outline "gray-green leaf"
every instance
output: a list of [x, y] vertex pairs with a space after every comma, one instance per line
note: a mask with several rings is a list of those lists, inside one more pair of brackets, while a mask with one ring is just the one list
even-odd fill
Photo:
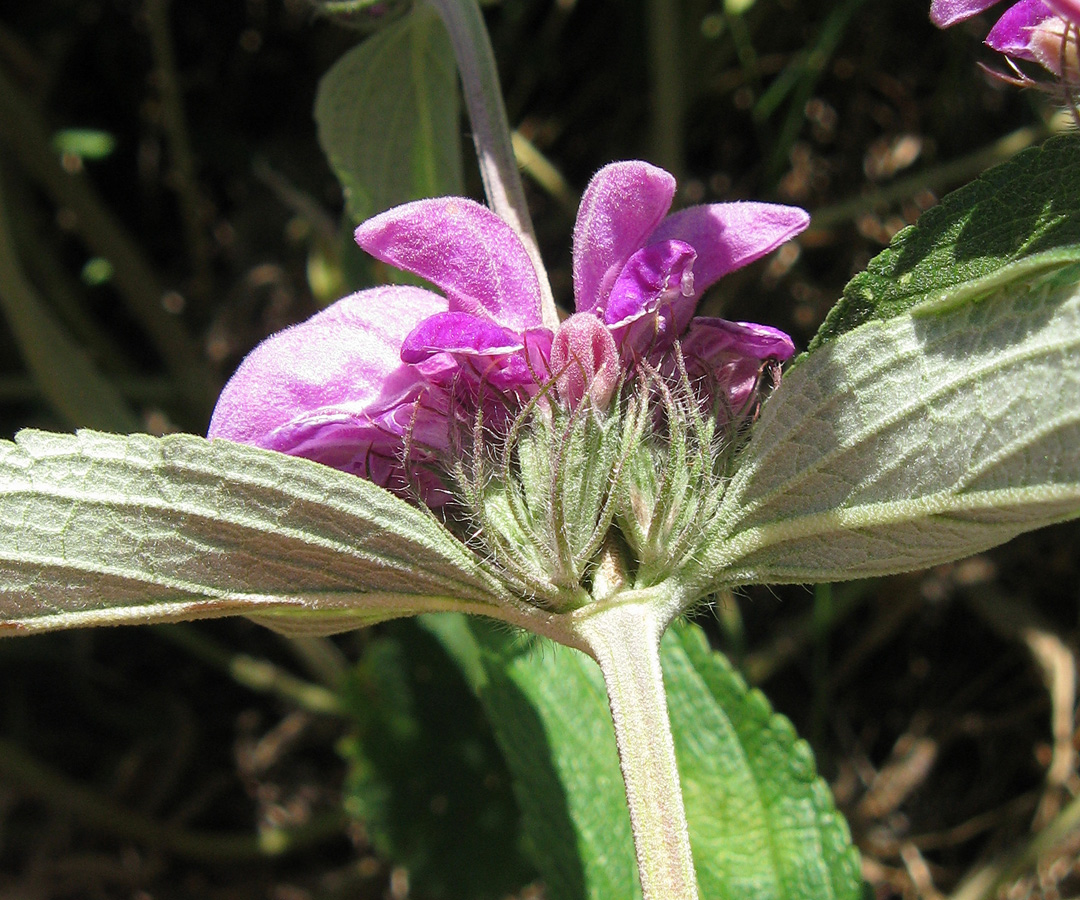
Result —
[[[677, 624], [667, 632], [662, 647], [662, 664], [700, 891], [704, 900], [852, 900], [860, 895], [859, 866], [844, 821], [834, 809], [830, 793], [815, 772], [812, 752], [783, 717], [774, 714], [763, 694], [749, 690], [723, 657], [710, 651], [699, 628]], [[640, 897], [628, 816], [604, 686], [597, 667], [582, 654], [562, 648], [526, 644], [481, 621], [439, 615], [422, 620], [454, 655], [483, 702], [514, 777], [532, 852], [551, 900], [574, 900]]]
[[431, 516], [367, 481], [312, 462], [254, 448], [187, 435], [123, 437], [87, 432], [72, 436], [24, 430], [13, 442], [0, 442], [0, 633], [28, 633], [72, 626], [149, 622], [240, 614], [290, 632], [330, 632], [438, 608], [483, 612], [497, 605], [503, 589], [470, 552]]
[[314, 110], [319, 140], [344, 190], [350, 216], [356, 223], [395, 205], [421, 197], [464, 194], [461, 152], [461, 133], [456, 68], [449, 39], [434, 9], [422, 4], [410, 14], [364, 41], [344, 55], [321, 79]]
[[711, 545], [706, 566], [716, 583], [827, 581], [912, 570], [968, 555], [1007, 540], [1023, 531], [1080, 516], [1080, 264], [1003, 285], [992, 275], [987, 296], [972, 287], [968, 303], [924, 306], [884, 321], [873, 320], [821, 346], [790, 372], [768, 403], [721, 508], [723, 537]]

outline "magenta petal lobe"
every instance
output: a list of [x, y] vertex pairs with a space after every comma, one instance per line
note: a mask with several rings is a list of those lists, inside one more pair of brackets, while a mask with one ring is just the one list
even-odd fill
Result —
[[[400, 360], [400, 345], [405, 336], [421, 319], [445, 310], [446, 300], [427, 291], [410, 287], [383, 287], [357, 293], [341, 300], [305, 322], [269, 337], [248, 355], [221, 394], [207, 434], [212, 438], [222, 438], [301, 456], [361, 474], [385, 486], [387, 473], [401, 464], [403, 434], [413, 409], [426, 392], [423, 377]], [[432, 440], [439, 442], [439, 430], [429, 431]]]
[[667, 217], [649, 238], [650, 242], [671, 239], [682, 241], [693, 247], [698, 255], [694, 270], [697, 297], [721, 277], [766, 255], [805, 229], [809, 223], [809, 215], [802, 209], [781, 205], [751, 202], [732, 202], [692, 207]]
[[384, 262], [422, 277], [447, 293], [450, 311], [459, 311], [487, 317], [507, 327], [521, 329], [541, 325], [540, 291], [536, 273], [521, 241], [510, 226], [489, 209], [467, 198], [450, 197], [417, 201], [393, 208], [361, 224], [355, 231], [356, 242], [369, 253]]
[[1045, 0], [1046, 4], [1059, 16], [1077, 26], [1080, 27], [1080, 0]]
[[729, 415], [738, 415], [755, 394], [763, 366], [770, 360], [780, 364], [794, 356], [795, 349], [790, 337], [780, 330], [762, 325], [699, 317], [692, 321], [682, 341], [684, 363], [691, 377], [697, 379], [717, 407]]
[[612, 288], [604, 314], [604, 322], [613, 329], [624, 327], [644, 316], [670, 306], [685, 306], [691, 314], [696, 301], [694, 265], [697, 255], [693, 247], [680, 241], [670, 240], [653, 244], [637, 252], [629, 259]]
[[573, 241], [573, 275], [576, 311], [585, 312], [604, 308], [609, 291], [629, 257], [646, 243], [647, 239], [669, 210], [675, 191], [675, 180], [668, 172], [644, 162], [629, 161], [606, 165], [590, 181], [579, 208]]
[[460, 312], [445, 312], [430, 317], [419, 323], [405, 339], [401, 347], [401, 359], [407, 363], [419, 363], [440, 352], [445, 352], [472, 355], [495, 355], [512, 353], [523, 349], [523, 336], [479, 317]]
[[931, 21], [939, 28], [946, 28], [956, 23], [976, 15], [994, 5], [999, 0], [933, 0], [930, 12]]

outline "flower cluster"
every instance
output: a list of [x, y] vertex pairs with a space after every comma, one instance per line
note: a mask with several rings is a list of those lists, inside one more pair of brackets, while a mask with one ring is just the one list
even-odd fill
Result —
[[543, 324], [539, 279], [516, 232], [487, 208], [464, 198], [436, 198], [398, 206], [362, 224], [355, 232], [358, 244], [379, 260], [423, 278], [440, 292], [409, 286], [382, 286], [345, 297], [309, 320], [268, 338], [245, 359], [221, 395], [208, 434], [308, 458], [363, 476], [400, 493], [416, 487], [429, 506], [446, 502], [439, 470], [454, 451], [455, 429], [481, 419], [485, 429], [504, 430], [531, 399], [573, 410], [586, 398], [601, 413], [609, 406], [619, 384], [640, 367], [662, 375], [678, 371], [706, 387], [707, 400], [720, 416], [736, 417], [754, 394], [762, 366], [787, 360], [795, 350], [787, 334], [766, 326], [693, 316], [703, 292], [725, 274], [763, 256], [807, 227], [808, 214], [796, 208], [747, 202], [700, 205], [669, 215], [676, 184], [671, 174], [641, 161], [609, 164], [593, 178], [583, 198], [574, 234], [573, 271], [576, 311], [553, 332]]
[[[1014, 60], [1036, 63], [1052, 74], [1071, 96], [1080, 84], [1080, 61], [1077, 56], [1080, 45], [1080, 0], [1021, 0], [1008, 8], [988, 34], [985, 43], [993, 49], [1004, 54], [1009, 61], [1013, 74], [998, 76], [1022, 86], [1033, 86], [1037, 83], [1017, 67]], [[982, 12], [994, 5], [998, 0], [932, 0], [931, 19], [937, 25], [944, 28]]]

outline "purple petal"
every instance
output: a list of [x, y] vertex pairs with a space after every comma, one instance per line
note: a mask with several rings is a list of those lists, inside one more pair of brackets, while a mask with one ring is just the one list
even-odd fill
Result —
[[767, 360], [786, 361], [794, 354], [795, 348], [789, 336], [777, 329], [762, 325], [730, 321], [714, 318], [699, 317], [692, 320], [681, 343], [684, 361], [689, 375], [698, 379], [713, 403], [733, 415], [739, 414], [751, 399], [757, 386], [762, 364]]
[[694, 267], [694, 287], [697, 298], [721, 277], [764, 256], [805, 229], [809, 223], [809, 214], [797, 207], [751, 202], [733, 202], [692, 207], [667, 217], [649, 238], [649, 243], [670, 239], [681, 240], [698, 251]]
[[560, 399], [572, 409], [576, 408], [587, 392], [594, 407], [601, 410], [606, 409], [618, 383], [621, 372], [619, 352], [609, 329], [592, 313], [576, 313], [563, 321], [555, 335], [550, 354], [550, 365], [555, 378]]
[[648, 236], [662, 220], [669, 208], [675, 191], [675, 179], [664, 170], [639, 160], [611, 164], [601, 169], [590, 181], [579, 208], [573, 239], [573, 278], [577, 312], [603, 311], [611, 287], [631, 255], [645, 244]]
[[948, 27], [958, 22], [977, 15], [995, 4], [999, 0], [933, 0], [930, 12], [931, 21], [939, 28]]
[[541, 324], [540, 291], [536, 273], [521, 241], [509, 225], [488, 209], [467, 198], [445, 197], [418, 201], [391, 209], [361, 224], [355, 231], [356, 242], [365, 250], [382, 261], [420, 276], [443, 290], [449, 298], [449, 309], [487, 318], [518, 331]]
[[438, 399], [427, 396], [423, 375], [400, 360], [400, 345], [406, 335], [420, 320], [446, 310], [445, 299], [416, 287], [381, 287], [348, 296], [310, 319], [268, 338], [248, 355], [224, 389], [213, 414], [207, 435], [297, 455], [362, 475], [386, 487], [393, 472], [401, 469], [403, 436], [421, 399], [416, 434], [417, 442], [445, 448], [447, 441], [445, 421], [434, 407]]
[[[1031, 61], [1044, 62], [1037, 41], [1036, 29], [1042, 22], [1053, 17], [1053, 12], [1040, 0], [1021, 0], [1006, 11], [987, 36], [985, 43], [993, 49], [1013, 57]], [[1060, 38], [1057, 49], [1060, 55]]]
[[695, 295], [695, 279], [694, 266], [697, 255], [694, 248], [688, 244], [677, 240], [666, 240], [651, 245], [635, 253], [627, 262], [612, 288], [604, 313], [604, 321], [612, 329], [623, 327], [644, 316], [679, 301], [688, 302], [692, 311]]
[[[548, 360], [551, 343], [551, 331], [543, 328], [531, 329], [523, 334], [514, 332], [483, 319], [460, 312], [446, 312], [429, 318], [420, 323], [404, 340], [401, 351], [402, 361], [418, 364], [429, 382], [457, 395], [463, 392], [474, 401], [481, 395], [481, 383], [506, 395], [524, 393], [531, 396], [548, 376]], [[491, 422], [490, 409], [485, 401], [486, 416]], [[508, 407], [516, 404], [505, 396]]]
[[681, 344], [684, 356], [698, 359], [706, 363], [722, 355], [735, 354], [757, 360], [774, 359], [783, 363], [794, 355], [795, 348], [790, 336], [778, 329], [754, 323], [734, 322], [714, 317], [697, 317], [692, 320], [683, 337]]
[[523, 349], [522, 336], [487, 320], [462, 312], [444, 312], [430, 317], [419, 323], [405, 339], [401, 346], [401, 359], [407, 363], [420, 363], [440, 352], [470, 355], [487, 355], [508, 354]]
[[1045, 0], [1046, 4], [1058, 15], [1080, 28], [1080, 0]]

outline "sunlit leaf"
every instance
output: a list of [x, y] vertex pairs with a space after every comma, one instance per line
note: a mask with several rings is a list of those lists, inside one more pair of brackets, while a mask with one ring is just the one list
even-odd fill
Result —
[[922, 216], [916, 225], [897, 234], [890, 247], [872, 260], [866, 271], [853, 278], [811, 343], [810, 350], [867, 321], [887, 319], [924, 304], [965, 302], [973, 291], [984, 293], [995, 283], [1004, 284], [1080, 258], [1080, 134], [1062, 135], [1023, 152], [948, 196]]
[[725, 536], [710, 548], [708, 565], [728, 582], [786, 582], [835, 580], [907, 571], [966, 556], [1010, 539], [1020, 532], [1080, 516], [1080, 270], [1079, 264], [1033, 279], [1023, 279], [963, 305], [871, 321], [823, 345], [790, 373], [768, 404], [722, 506]]
[[84, 431], [74, 436], [23, 431], [14, 442], [0, 442], [0, 633], [28, 633], [72, 626], [147, 622], [247, 614], [283, 631], [324, 633], [432, 609], [488, 610], [497, 604], [501, 589], [476, 558], [431, 516], [367, 481], [312, 462], [254, 448], [186, 435], [121, 437]]

